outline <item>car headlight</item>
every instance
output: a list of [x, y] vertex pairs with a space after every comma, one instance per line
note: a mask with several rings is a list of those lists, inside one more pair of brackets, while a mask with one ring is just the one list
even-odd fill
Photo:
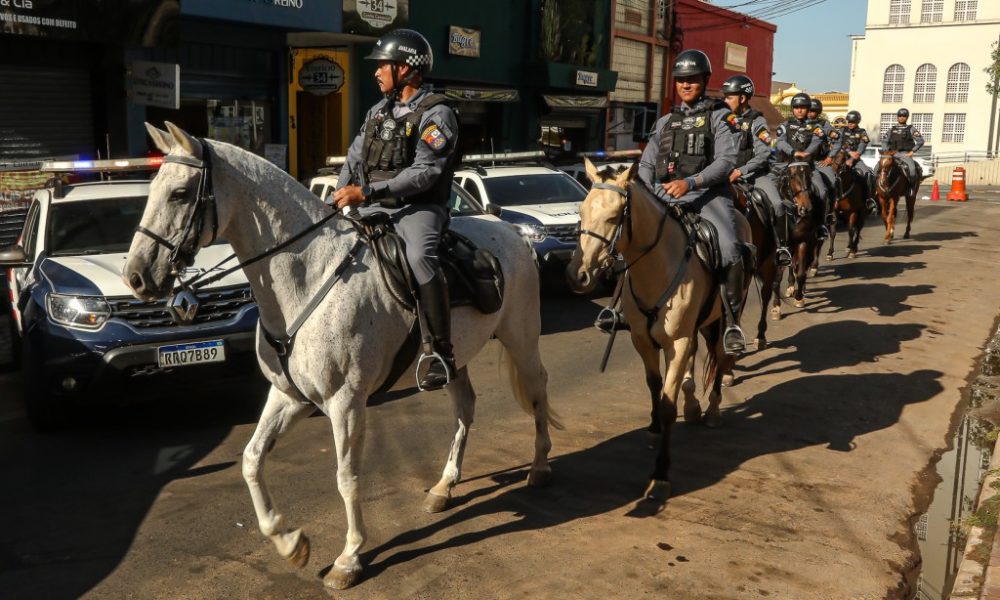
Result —
[[520, 234], [532, 242], [540, 242], [546, 239], [547, 235], [547, 232], [544, 225], [536, 224], [519, 223], [514, 225]]
[[98, 329], [107, 321], [111, 313], [110, 308], [105, 299], [100, 297], [76, 296], [57, 294], [47, 294], [46, 299], [48, 317], [55, 322], [66, 326], [87, 329]]

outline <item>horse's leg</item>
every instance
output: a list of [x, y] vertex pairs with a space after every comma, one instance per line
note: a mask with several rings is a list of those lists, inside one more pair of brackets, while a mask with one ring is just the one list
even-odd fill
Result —
[[446, 390], [452, 402], [457, 424], [457, 428], [441, 478], [437, 484], [430, 489], [424, 502], [423, 507], [426, 512], [433, 513], [441, 512], [447, 508], [453, 487], [459, 482], [468, 433], [474, 419], [476, 395], [469, 379], [467, 367], [462, 367], [447, 387]]
[[650, 423], [647, 428], [650, 433], [657, 434], [662, 432], [661, 424], [659, 416], [659, 398], [662, 392], [663, 384], [663, 378], [661, 372], [660, 353], [647, 333], [633, 328], [631, 332], [631, 336], [633, 345], [642, 360], [645, 373], [645, 381], [651, 397], [651, 404]]
[[770, 318], [776, 321], [781, 319], [781, 282], [784, 276], [787, 267], [776, 267], [774, 277], [772, 284], [771, 296], [773, 305], [770, 310]]
[[[832, 261], [834, 258], [834, 252], [836, 233], [837, 232], [836, 221], [834, 218], [833, 223], [830, 227], [829, 245], [827, 255], [827, 259]], [[822, 243], [817, 250], [817, 257], [821, 252]], [[837, 211], [835, 206], [833, 213], [836, 217]]]
[[904, 235], [904, 239], [910, 239], [911, 225], [914, 217], [916, 198], [915, 194], [911, 196], [909, 194], [906, 198], [907, 213], [907, 223]]
[[345, 385], [327, 402], [325, 411], [331, 420], [337, 457], [337, 486], [344, 502], [347, 525], [344, 548], [324, 578], [324, 586], [334, 589], [346, 589], [356, 583], [362, 571], [359, 552], [365, 541], [365, 531], [358, 488], [365, 435], [365, 396], [356, 389]]
[[799, 269], [799, 264], [801, 261], [799, 248], [801, 244], [790, 245], [789, 249], [792, 253], [792, 259], [791, 263], [787, 268], [787, 288], [784, 295], [789, 298], [793, 297], [796, 293], [796, 274]]
[[661, 506], [666, 502], [670, 494], [669, 476], [671, 428], [677, 417], [677, 399], [690, 355], [691, 337], [676, 338], [664, 351], [666, 358], [667, 371], [660, 399], [659, 413], [662, 432], [659, 450], [650, 482], [645, 493], [645, 497]]
[[704, 415], [704, 424], [711, 428], [717, 427], [721, 422], [720, 410], [722, 377], [725, 372], [725, 365], [736, 358], [726, 355], [721, 343], [722, 323], [720, 319], [702, 331], [705, 336], [707, 350], [705, 360], [703, 387], [709, 390], [709, 405]]
[[[684, 408], [685, 422], [693, 423], [698, 422], [701, 418], [701, 408], [699, 400], [697, 396], [697, 386], [695, 378], [695, 360], [698, 345], [697, 336], [692, 336], [689, 353], [690, 355], [685, 370], [685, 374], [681, 386], [681, 390], [684, 395]], [[656, 357], [659, 358], [659, 352]]]
[[266, 455], [271, 449], [279, 436], [287, 431], [295, 422], [315, 408], [315, 405], [297, 401], [272, 385], [255, 431], [243, 453], [242, 473], [249, 490], [261, 532], [272, 540], [281, 556], [300, 568], [305, 566], [309, 560], [310, 548], [308, 538], [298, 529], [291, 529], [284, 522], [283, 516], [276, 511], [272, 498], [265, 484], [263, 469]]
[[[766, 348], [767, 344], [766, 336], [767, 324], [767, 319], [770, 301], [775, 290], [776, 265], [774, 260], [767, 260], [758, 271], [758, 279], [760, 294], [760, 317], [758, 323], [757, 337], [755, 341], [757, 350], [762, 350]], [[777, 314], [780, 318], [780, 308]], [[774, 315], [774, 309], [770, 310]]]
[[537, 332], [528, 335], [522, 344], [512, 345], [503, 333], [498, 332], [498, 336], [506, 348], [508, 356], [507, 367], [509, 376], [515, 396], [524, 410], [534, 415], [535, 433], [534, 456], [527, 480], [528, 487], [542, 487], [548, 484], [551, 479], [551, 468], [548, 462], [548, 455], [552, 446], [549, 431], [549, 425], [561, 430], [561, 425], [550, 408], [547, 393], [548, 376], [540, 357]]
[[860, 223], [864, 221], [861, 219], [857, 210], [852, 210], [848, 218], [848, 224], [849, 240], [847, 258], [856, 258], [860, 237]]
[[891, 197], [889, 203], [889, 207], [887, 221], [887, 226], [886, 243], [889, 243], [894, 237], [894, 228], [898, 205], [898, 197]]
[[805, 306], [804, 297], [805, 284], [808, 272], [807, 261], [807, 257], [811, 255], [811, 245], [806, 243], [800, 243], [798, 249], [798, 264], [796, 264], [794, 305], [799, 309]]

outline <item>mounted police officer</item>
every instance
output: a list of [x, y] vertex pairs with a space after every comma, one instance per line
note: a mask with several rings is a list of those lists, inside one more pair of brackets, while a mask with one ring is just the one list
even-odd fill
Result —
[[[724, 102], [732, 111], [731, 122], [739, 131], [739, 142], [737, 148], [736, 168], [730, 173], [729, 180], [734, 183], [741, 180], [753, 187], [759, 179], [767, 175], [771, 153], [771, 137], [767, 122], [761, 113], [750, 108], [749, 102], [755, 91], [754, 82], [745, 75], [734, 75], [723, 83], [721, 90], [724, 95]], [[779, 265], [791, 264], [791, 256], [788, 250], [781, 242], [782, 237], [777, 229], [776, 220], [772, 224], [775, 241], [778, 247], [776, 259]]]
[[[797, 161], [812, 161], [819, 155], [824, 137], [822, 129], [807, 120], [807, 113], [811, 100], [806, 93], [798, 93], [791, 99], [792, 117], [777, 127], [776, 135], [776, 152], [772, 159], [768, 176], [759, 178], [756, 183], [757, 189], [763, 192], [770, 202], [774, 213], [779, 221], [785, 217], [785, 204], [778, 189], [778, 180], [784, 173], [789, 163]], [[778, 258], [781, 264], [788, 264], [790, 260], [786, 238], [787, 233], [785, 227], [778, 227]], [[818, 192], [825, 190], [825, 184], [818, 172], [814, 170], [812, 176], [812, 187]]]
[[869, 205], [869, 210], [872, 210], [874, 191], [875, 175], [872, 169], [860, 158], [871, 141], [865, 129], [860, 127], [861, 116], [859, 112], [852, 110], [847, 113], [846, 118], [847, 126], [841, 131], [842, 147], [848, 153], [847, 165], [863, 178], [866, 186], [865, 197]]
[[820, 174], [826, 186], [826, 219], [828, 225], [833, 226], [833, 206], [840, 195], [837, 185], [837, 177], [831, 165], [833, 159], [841, 148], [840, 134], [829, 121], [820, 117], [823, 110], [823, 103], [818, 98], [811, 98], [806, 117], [815, 125], [821, 128], [825, 138], [821, 148], [816, 169]]
[[922, 177], [922, 170], [912, 157], [916, 151], [922, 147], [925, 141], [921, 134], [914, 126], [907, 124], [910, 112], [905, 108], [900, 108], [897, 112], [897, 123], [882, 133], [882, 143], [883, 149], [897, 152], [895, 156], [906, 168], [911, 181], [910, 195], [915, 195]]
[[700, 50], [687, 50], [679, 53], [672, 68], [676, 91], [682, 103], [657, 121], [639, 164], [639, 177], [654, 194], [668, 205], [679, 205], [694, 212], [713, 225], [717, 232], [722, 260], [722, 295], [726, 327], [723, 337], [724, 350], [731, 355], [745, 350], [745, 338], [738, 321], [744, 297], [745, 257], [746, 247], [737, 236], [737, 222], [743, 218], [734, 206], [728, 179], [736, 165], [738, 130], [729, 119], [732, 113], [717, 101], [704, 95], [712, 69], [708, 57]]
[[360, 132], [351, 145], [333, 199], [339, 208], [351, 205], [379, 205], [361, 212], [380, 211], [390, 213], [397, 232], [405, 242], [407, 258], [417, 284], [423, 319], [432, 339], [433, 350], [443, 359], [434, 361], [420, 383], [422, 389], [438, 389], [448, 383], [455, 373], [450, 332], [450, 307], [446, 281], [438, 263], [437, 250], [441, 235], [449, 221], [448, 203], [457, 155], [458, 119], [443, 95], [434, 94], [422, 86], [422, 77], [432, 70], [433, 56], [430, 44], [419, 32], [399, 28], [381, 37], [366, 59], [378, 62], [374, 78], [385, 97], [369, 110]]

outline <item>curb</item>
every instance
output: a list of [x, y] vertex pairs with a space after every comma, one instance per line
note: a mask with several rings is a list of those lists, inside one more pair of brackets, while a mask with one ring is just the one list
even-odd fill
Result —
[[[970, 529], [963, 553], [963, 559], [956, 574], [950, 598], [979, 598], [979, 600], [1000, 600], [1000, 527], [994, 537], [989, 563], [985, 566], [969, 556], [977, 545], [984, 541], [986, 532], [984, 528], [976, 526]], [[983, 480], [975, 508], [976, 511], [988, 499], [998, 494], [990, 485], [1000, 479], [997, 471], [1000, 467], [1000, 454], [997, 450], [1000, 443], [995, 442], [990, 462], [988, 474]]]

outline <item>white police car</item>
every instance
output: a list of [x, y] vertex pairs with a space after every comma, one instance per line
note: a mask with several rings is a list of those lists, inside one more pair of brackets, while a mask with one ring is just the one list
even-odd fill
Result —
[[[245, 381], [260, 372], [256, 365], [255, 338], [258, 312], [245, 276], [240, 269], [198, 292], [200, 302], [192, 325], [178, 325], [163, 301], [146, 302], [135, 299], [120, 276], [136, 228], [143, 214], [149, 190], [149, 180], [106, 180], [62, 186], [57, 182], [53, 187], [37, 192], [29, 208], [18, 244], [0, 249], [0, 267], [5, 267], [19, 344], [28, 418], [40, 430], [63, 424], [79, 401], [123, 400], [126, 392], [138, 389], [137, 384], [200, 382], [231, 376]], [[137, 168], [156, 169], [162, 158], [44, 163], [42, 169], [55, 172], [134, 172]], [[198, 253], [195, 264], [185, 272], [189, 277], [213, 267], [233, 252], [228, 243], [220, 241]]]
[[516, 161], [540, 161], [546, 155], [542, 152], [509, 153], [470, 155], [463, 158], [464, 167], [456, 172], [455, 181], [490, 212], [500, 208], [500, 218], [512, 224], [531, 241], [540, 266], [562, 268], [569, 260], [578, 242], [579, 208], [588, 191], [570, 175], [551, 166], [519, 163]]
[[[881, 149], [879, 146], [869, 145], [861, 155], [861, 160], [874, 171], [878, 171], [878, 163], [880, 159], [879, 153]], [[934, 176], [935, 169], [932, 163], [915, 154], [912, 158], [921, 168], [924, 179]]]

